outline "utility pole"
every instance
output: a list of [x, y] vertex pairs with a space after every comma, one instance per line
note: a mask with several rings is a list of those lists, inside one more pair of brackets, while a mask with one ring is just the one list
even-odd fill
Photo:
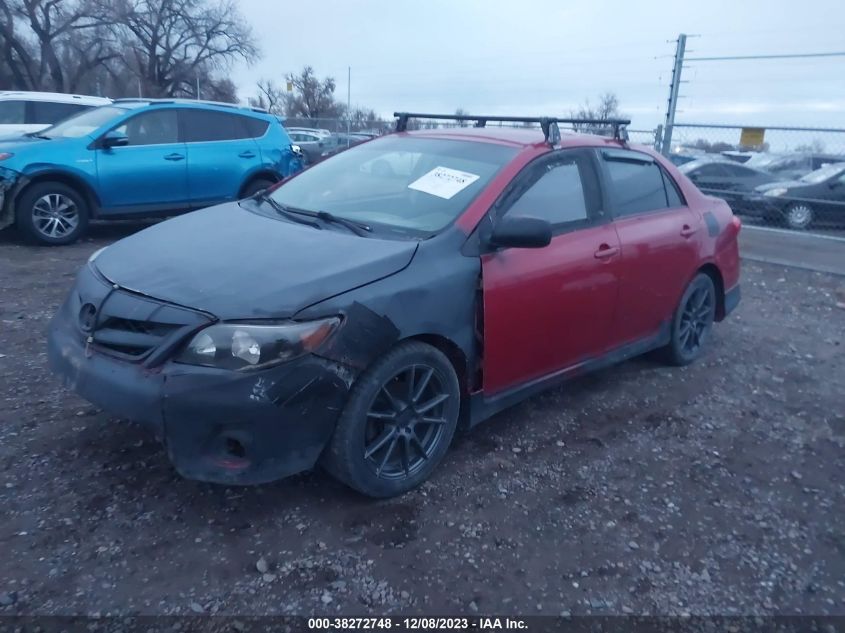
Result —
[[351, 66], [348, 66], [348, 73], [347, 96], [347, 149], [350, 144], [350, 139], [349, 135], [351, 131]]
[[200, 78], [198, 72], [196, 75], [196, 98], [199, 102], [200, 98]]
[[681, 81], [687, 35], [682, 33], [678, 36], [674, 60], [674, 64], [666, 115], [665, 123], [663, 127], [663, 134], [661, 152], [664, 156], [668, 156], [670, 152], [674, 122]]

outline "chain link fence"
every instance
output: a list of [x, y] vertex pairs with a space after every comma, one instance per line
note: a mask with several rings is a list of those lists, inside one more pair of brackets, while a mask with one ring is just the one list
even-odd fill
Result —
[[692, 124], [675, 124], [672, 134], [669, 157], [702, 191], [726, 199], [737, 214], [745, 216], [749, 222], [792, 229], [845, 234], [845, 129], [768, 127]]

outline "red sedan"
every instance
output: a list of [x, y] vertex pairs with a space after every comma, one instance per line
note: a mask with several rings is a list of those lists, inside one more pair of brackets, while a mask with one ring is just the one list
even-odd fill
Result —
[[407, 132], [410, 115], [400, 114], [396, 133], [360, 144], [289, 179], [272, 191], [163, 222], [94, 254], [51, 327], [49, 347], [51, 366], [80, 394], [116, 415], [149, 423], [165, 440], [170, 458], [183, 476], [222, 483], [260, 483], [322, 465], [338, 478], [369, 496], [395, 496], [421, 483], [434, 471], [459, 427], [468, 428], [528, 396], [573, 376], [657, 349], [673, 365], [688, 364], [703, 354], [714, 322], [724, 319], [740, 302], [738, 236], [741, 224], [724, 201], [702, 194], [673, 164], [648, 148], [628, 146], [618, 121], [613, 138], [559, 133], [555, 119], [510, 119], [541, 123], [541, 130], [483, 127], [489, 117], [472, 117], [477, 127]]

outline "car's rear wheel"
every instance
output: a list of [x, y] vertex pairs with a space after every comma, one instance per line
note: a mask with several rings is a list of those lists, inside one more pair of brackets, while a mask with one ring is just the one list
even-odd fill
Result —
[[802, 202], [798, 202], [790, 205], [784, 212], [784, 221], [789, 228], [796, 230], [803, 230], [808, 228], [814, 220], [814, 209], [809, 205]]
[[29, 240], [48, 245], [63, 245], [72, 243], [81, 237], [87, 230], [89, 214], [88, 205], [83, 196], [73, 188], [61, 182], [39, 182], [25, 189], [16, 202], [16, 224], [20, 230]]
[[241, 198], [248, 198], [263, 190], [268, 188], [275, 184], [272, 180], [259, 178], [251, 181], [245, 186], [242, 192]]
[[452, 365], [442, 352], [424, 343], [414, 341], [401, 344], [383, 357], [361, 375], [354, 385], [323, 459], [324, 465], [331, 474], [359, 492], [374, 497], [389, 497], [403, 493], [417, 486], [428, 478], [447, 451], [456, 428], [460, 406], [460, 392], [458, 380]]
[[681, 366], [691, 363], [701, 355], [709, 338], [715, 318], [716, 308], [716, 291], [712, 278], [701, 272], [694, 278], [685, 291], [672, 319], [670, 343], [663, 350], [665, 359], [671, 364]]

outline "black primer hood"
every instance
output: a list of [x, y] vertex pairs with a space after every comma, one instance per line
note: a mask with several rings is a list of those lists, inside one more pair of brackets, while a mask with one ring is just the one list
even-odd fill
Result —
[[206, 311], [222, 319], [285, 318], [314, 303], [396, 273], [409, 264], [417, 248], [417, 242], [356, 236], [340, 226], [320, 229], [266, 216], [229, 203], [184, 215], [153, 226], [111, 245], [97, 257], [94, 266], [110, 281], [126, 289], [173, 303]]

